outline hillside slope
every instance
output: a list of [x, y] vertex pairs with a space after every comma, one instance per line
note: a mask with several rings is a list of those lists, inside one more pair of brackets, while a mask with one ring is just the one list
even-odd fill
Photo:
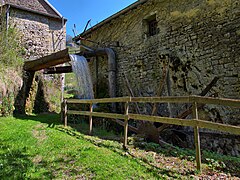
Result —
[[[197, 177], [193, 175], [195, 173], [194, 160], [182, 160], [177, 157], [172, 157], [150, 151], [146, 151], [135, 148], [131, 148], [127, 151], [122, 150], [122, 144], [115, 141], [105, 140], [95, 137], [91, 137], [77, 132], [71, 128], [65, 128], [59, 124], [59, 117], [55, 115], [43, 115], [36, 117], [32, 116], [15, 118], [0, 118], [0, 179], [80, 179], [170, 179], [193, 179]], [[228, 175], [221, 174], [216, 171], [215, 175], [227, 177]], [[204, 170], [209, 169], [209, 167]]]

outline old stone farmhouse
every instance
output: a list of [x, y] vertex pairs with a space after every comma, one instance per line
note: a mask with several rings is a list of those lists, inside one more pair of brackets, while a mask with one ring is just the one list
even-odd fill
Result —
[[[22, 38], [23, 46], [23, 56], [25, 60], [30, 60], [39, 58], [50, 54], [66, 48], [66, 19], [46, 0], [0, 0], [1, 13], [5, 16], [6, 22], [6, 27], [15, 27], [19, 30], [19, 34]], [[52, 109], [49, 104], [50, 98], [56, 96], [56, 92], [53, 88], [59, 88], [59, 78], [57, 77], [46, 76], [44, 77], [40, 74], [35, 75], [30, 73], [23, 75], [26, 77], [19, 95], [16, 100], [15, 105], [15, 110], [21, 113], [25, 113], [24, 107], [27, 98], [28, 98], [27, 105], [30, 112], [31, 112], [33, 108], [38, 112], [44, 112]], [[30, 81], [35, 80], [33, 84], [32, 90], [29, 97], [24, 93], [28, 87], [25, 82], [26, 80]], [[52, 108], [54, 111], [60, 102], [55, 102], [51, 104], [55, 107]], [[36, 104], [40, 104], [42, 106], [36, 106]], [[47, 89], [43, 88], [47, 86]]]
[[66, 30], [66, 21], [60, 13], [46, 0], [1, 0], [0, 5], [4, 7], [6, 12], [6, 22], [8, 26], [14, 26], [18, 28], [22, 34], [25, 45], [26, 54], [26, 58], [31, 58], [32, 59], [46, 55], [51, 53], [57, 51], [61, 50], [65, 48]]
[[[110, 47], [115, 51], [117, 58], [117, 96], [129, 96], [125, 81], [124, 72], [129, 80], [130, 84], [135, 96], [156, 96], [164, 73], [167, 72], [167, 80], [164, 91], [161, 95], [165, 96], [170, 95], [174, 96], [193, 95], [201, 94], [204, 89], [215, 77], [219, 78], [216, 85], [205, 95], [240, 99], [240, 45], [239, 41], [240, 37], [240, 4], [239, 0], [138, 0], [137, 2], [108, 18], [76, 37], [78, 39], [82, 38], [81, 43], [90, 47], [95, 48]], [[232, 109], [227, 107], [205, 106], [200, 115], [200, 119], [210, 120], [223, 123], [228, 123], [236, 125], [240, 125], [240, 113], [239, 109]], [[91, 61], [91, 66], [93, 79], [95, 86], [98, 86], [98, 96], [104, 96], [104, 89], [107, 89], [107, 72], [108, 70], [106, 58], [102, 57], [95, 61]], [[186, 107], [173, 105], [173, 111], [171, 116], [175, 116], [181, 112]], [[170, 116], [169, 112], [167, 108], [163, 106], [159, 110], [158, 114], [164, 116]], [[232, 154], [238, 154], [239, 148], [239, 141], [233, 145], [238, 147]], [[214, 148], [214, 143], [210, 143], [208, 149]], [[223, 139], [221, 146], [225, 146]], [[233, 151], [229, 148], [228, 152]], [[144, 112], [148, 109], [142, 109]]]

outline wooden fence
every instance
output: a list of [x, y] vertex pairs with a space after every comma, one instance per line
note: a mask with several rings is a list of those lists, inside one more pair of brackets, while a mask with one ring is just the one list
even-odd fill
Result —
[[[197, 168], [201, 173], [201, 160], [200, 141], [199, 128], [204, 128], [221, 131], [233, 134], [240, 135], [240, 126], [235, 126], [223, 124], [200, 120], [198, 116], [198, 105], [205, 104], [211, 104], [225, 106], [230, 106], [240, 108], [240, 100], [236, 99], [213, 98], [209, 97], [195, 96], [183, 96], [179, 97], [123, 97], [117, 98], [95, 99], [90, 100], [68, 99], [64, 99], [62, 111], [65, 126], [67, 126], [67, 115], [74, 114], [80, 115], [89, 116], [89, 125], [90, 127], [89, 134], [92, 134], [92, 117], [101, 117], [106, 118], [119, 119], [124, 120], [124, 139], [123, 146], [125, 147], [127, 146], [128, 130], [128, 121], [129, 119], [146, 121], [157, 122], [175, 125], [185, 126], [189, 126], [194, 128], [194, 137], [196, 152], [196, 158]], [[192, 119], [184, 119], [164, 117], [146, 115], [134, 114], [129, 113], [129, 104], [132, 103], [138, 103], [136, 102], [143, 103], [188, 103], [192, 104]], [[125, 103], [125, 110], [124, 114], [109, 113], [97, 112], [93, 112], [93, 104], [97, 103]], [[68, 110], [68, 104], [90, 104], [90, 111], [82, 111]]]

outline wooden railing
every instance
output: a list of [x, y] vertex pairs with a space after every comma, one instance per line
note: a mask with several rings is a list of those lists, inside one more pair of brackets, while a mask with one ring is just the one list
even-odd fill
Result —
[[[123, 146], [125, 147], [127, 146], [128, 130], [128, 120], [130, 119], [146, 121], [157, 122], [175, 125], [189, 126], [194, 128], [194, 137], [196, 152], [196, 157], [197, 169], [201, 172], [201, 160], [200, 141], [199, 128], [204, 128], [221, 131], [233, 134], [240, 135], [240, 127], [231, 125], [223, 124], [200, 120], [198, 116], [198, 105], [205, 104], [211, 104], [225, 106], [230, 106], [240, 108], [240, 99], [232, 99], [216, 98], [197, 96], [184, 96], [182, 97], [123, 97], [117, 98], [95, 99], [89, 100], [69, 99], [65, 99], [63, 103], [63, 113], [62, 111], [65, 126], [67, 126], [67, 115], [75, 114], [80, 115], [89, 116], [89, 134], [92, 134], [92, 117], [101, 117], [106, 118], [119, 119], [124, 120], [124, 139]], [[164, 117], [145, 115], [135, 114], [129, 113], [129, 103], [133, 102], [148, 103], [188, 103], [192, 104], [192, 119], [184, 119]], [[97, 112], [93, 112], [93, 104], [100, 103], [125, 103], [125, 110], [124, 114], [109, 113]], [[68, 109], [68, 104], [90, 104], [90, 111], [77, 111]]]

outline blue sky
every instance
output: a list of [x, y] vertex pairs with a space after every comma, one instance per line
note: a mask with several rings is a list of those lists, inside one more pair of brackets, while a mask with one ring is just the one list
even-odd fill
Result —
[[91, 19], [90, 27], [103, 20], [131, 4], [137, 1], [138, 0], [48, 0], [64, 17], [68, 19], [67, 26], [67, 34], [69, 34], [73, 37], [73, 33], [72, 30], [75, 23], [77, 27], [76, 29], [78, 33], [82, 32], [88, 20]]

